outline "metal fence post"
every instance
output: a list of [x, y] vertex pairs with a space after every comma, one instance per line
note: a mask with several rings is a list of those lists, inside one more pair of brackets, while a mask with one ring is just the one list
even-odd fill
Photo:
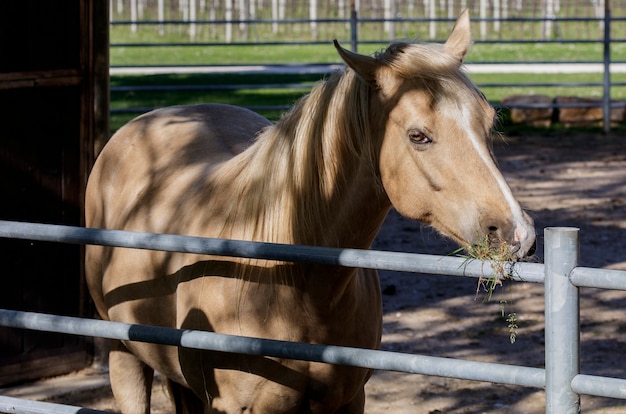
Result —
[[354, 0], [352, 0], [350, 5], [351, 9], [350, 16], [350, 28], [351, 46], [351, 50], [356, 53], [358, 48], [358, 13], [356, 9], [356, 5]]
[[545, 357], [546, 379], [546, 414], [578, 413], [580, 408], [579, 396], [571, 388], [572, 379], [578, 374], [580, 365], [579, 352], [580, 339], [579, 330], [579, 289], [570, 282], [569, 277], [572, 270], [579, 265], [579, 229], [567, 227], [549, 227], [544, 230], [545, 242]]
[[603, 75], [603, 127], [604, 133], [609, 133], [611, 128], [611, 111], [612, 107], [611, 102], [611, 79], [610, 68], [611, 58], [610, 54], [611, 44], [611, 13], [610, 2], [609, 0], [605, 0], [604, 15], [604, 31], [603, 54], [603, 64], [604, 68]]

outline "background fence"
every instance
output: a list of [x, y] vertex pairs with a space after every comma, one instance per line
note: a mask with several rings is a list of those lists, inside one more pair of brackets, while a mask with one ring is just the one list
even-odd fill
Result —
[[[626, 96], [626, 79], [616, 80], [611, 71], [623, 66], [626, 74], [626, 0], [569, 1], [549, 0], [428, 0], [419, 3], [407, 0], [361, 0], [326, 2], [311, 0], [307, 2], [247, 0], [183, 0], [177, 1], [111, 0], [111, 63], [114, 71], [137, 66], [166, 66], [171, 73], [186, 68], [186, 73], [205, 67], [236, 65], [263, 65], [265, 71], [277, 71], [277, 65], [291, 64], [290, 72], [315, 64], [335, 64], [340, 62], [330, 46], [334, 37], [355, 50], [370, 52], [383, 46], [393, 39], [404, 38], [438, 41], [445, 40], [458, 14], [467, 7], [471, 11], [476, 48], [486, 50], [476, 58], [469, 57], [469, 64], [481, 71], [507, 72], [511, 70], [509, 65], [521, 65], [534, 75], [531, 82], [517, 78], [511, 82], [477, 82], [490, 99], [490, 92], [506, 89], [531, 94], [538, 88], [566, 88], [572, 95], [591, 94], [594, 100], [523, 103], [506, 103], [506, 108], [601, 108], [603, 129], [608, 132], [612, 121], [624, 121], [624, 101], [613, 102], [612, 95]], [[578, 65], [584, 73], [592, 67], [596, 74], [572, 81], [562, 79], [548, 80], [542, 72], [567, 65]], [[140, 94], [158, 91], [163, 85], [151, 89], [147, 86], [112, 87], [112, 93]], [[254, 110], [285, 110], [288, 106], [246, 104]], [[151, 107], [114, 108], [114, 113], [138, 113]], [[183, 85], [194, 90], [215, 91], [215, 85]], [[257, 88], [270, 89], [291, 88], [295, 85], [261, 84]], [[246, 88], [240, 85], [219, 85], [235, 92]], [[286, 47], [291, 53], [276, 52]], [[254, 55], [246, 61], [240, 56]], [[335, 65], [320, 70], [332, 71]], [[533, 63], [540, 66], [530, 69]]]
[[[579, 267], [578, 228], [546, 228], [545, 233], [545, 265], [525, 263], [510, 264], [510, 276], [517, 281], [545, 282], [545, 369], [479, 362], [323, 345], [312, 345], [225, 335], [215, 333], [140, 326], [7, 310], [0, 310], [0, 325], [18, 328], [41, 330], [80, 335], [98, 336], [115, 339], [151, 342], [209, 350], [296, 359], [423, 374], [542, 388], [546, 389], [546, 413], [578, 413], [580, 406], [579, 393], [626, 399], [626, 380], [580, 374], [579, 335], [579, 286], [626, 290], [626, 272]], [[311, 247], [169, 235], [91, 229], [63, 226], [0, 221], [0, 237], [9, 238], [80, 244], [93, 244], [194, 253], [223, 256], [248, 257], [272, 260], [309, 262], [386, 270], [395, 270], [476, 277], [484, 277], [485, 263], [458, 258], [402, 253]], [[0, 412], [71, 412], [65, 408], [0, 396]]]
[[[625, 0], [575, 0], [571, 1], [549, 0], [426, 0], [418, 2], [413, 0], [339, 0], [335, 1], [239, 0], [184, 0], [176, 1], [154, 0], [111, 0], [112, 40], [128, 37], [122, 32], [132, 32], [136, 41], [149, 36], [151, 44], [171, 41], [206, 42], [207, 47], [219, 43], [235, 44], [250, 43], [254, 44], [329, 41], [334, 38], [347, 39], [359, 32], [358, 41], [380, 43], [401, 37], [415, 37], [432, 40], [443, 39], [448, 35], [451, 25], [463, 9], [470, 9], [475, 26], [475, 37], [479, 42], [526, 41], [601, 41], [604, 36], [605, 10], [613, 10], [614, 19], [626, 18]], [[615, 38], [624, 38], [624, 32], [615, 26], [610, 34]]]

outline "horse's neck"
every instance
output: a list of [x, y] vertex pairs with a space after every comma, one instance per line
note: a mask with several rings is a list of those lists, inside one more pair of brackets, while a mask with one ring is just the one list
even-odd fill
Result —
[[245, 216], [257, 222], [251, 225], [259, 230], [253, 239], [276, 242], [341, 247], [367, 248], [373, 240], [388, 210], [390, 205], [377, 176], [371, 149], [354, 147], [370, 145], [366, 126], [355, 126], [355, 121], [346, 121], [347, 117], [328, 112], [340, 110], [331, 107], [338, 98], [324, 95], [332, 92], [321, 88], [298, 105], [296, 109], [264, 132], [253, 147], [238, 160], [241, 169], [240, 186], [234, 186], [235, 196], [245, 199], [249, 209]]
[[[217, 169], [218, 202], [206, 208], [207, 214], [217, 218], [213, 223], [223, 228], [220, 237], [280, 243], [334, 247], [366, 248], [370, 246], [388, 211], [390, 203], [377, 176], [372, 157], [366, 157], [351, 149], [346, 151], [343, 144], [317, 134], [329, 129], [295, 123], [287, 126], [284, 119], [277, 124], [265, 130], [253, 146]], [[288, 265], [268, 267], [262, 275], [276, 282], [266, 286], [277, 295], [281, 286], [303, 287], [289, 290], [290, 294], [298, 297], [294, 304], [304, 303], [309, 313], [322, 315], [326, 312], [339, 312], [343, 317], [354, 314], [363, 301], [369, 304], [376, 302], [378, 283], [376, 277], [359, 278], [355, 269], [337, 267]], [[367, 136], [359, 136], [367, 146]], [[304, 116], [299, 113], [293, 113], [289, 116]], [[345, 130], [345, 125], [334, 125]]]
[[372, 176], [369, 167], [361, 166], [350, 174], [339, 189], [339, 194], [326, 204], [327, 215], [324, 222], [319, 225], [321, 244], [337, 247], [364, 248], [369, 248], [374, 239], [388, 212], [390, 207], [388, 199], [376, 177]]
[[[264, 226], [254, 238], [272, 242], [339, 247], [367, 248], [373, 240], [389, 209], [389, 202], [370, 166], [363, 164], [363, 160], [339, 161], [339, 168], [320, 165], [309, 166], [309, 175], [302, 171], [304, 164], [312, 161], [295, 158], [274, 162], [264, 159], [268, 153], [278, 154], [286, 149], [269, 147], [255, 155], [261, 159], [249, 163], [246, 169], [247, 181], [256, 180], [255, 186], [260, 190], [253, 193], [248, 199], [250, 209], [246, 215], [255, 214], [252, 207], [257, 208], [256, 226]], [[298, 149], [288, 149], [290, 153], [298, 152]], [[265, 168], [264, 173], [260, 174], [261, 165]]]

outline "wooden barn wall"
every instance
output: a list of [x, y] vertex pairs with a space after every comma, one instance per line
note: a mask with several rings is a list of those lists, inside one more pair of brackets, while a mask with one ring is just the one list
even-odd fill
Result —
[[[87, 174], [93, 163], [95, 142], [105, 141], [108, 134], [108, 2], [95, 0], [66, 0], [48, 1], [24, 0], [17, 2], [3, 2], [0, 6], [0, 152], [0, 219], [76, 225], [83, 224], [83, 196]], [[82, 270], [82, 250], [80, 246], [0, 239], [0, 256], [3, 262], [0, 293], [0, 307], [76, 316], [92, 316], [84, 286]], [[90, 341], [77, 337], [0, 328], [0, 385], [63, 373], [82, 368], [91, 361]]]

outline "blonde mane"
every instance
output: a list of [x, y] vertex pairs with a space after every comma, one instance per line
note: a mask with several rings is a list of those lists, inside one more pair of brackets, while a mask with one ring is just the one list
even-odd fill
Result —
[[[239, 230], [242, 222], [247, 222], [245, 234], [235, 235], [245, 239], [284, 243], [309, 244], [320, 244], [320, 240], [314, 239], [316, 233], [312, 228], [333, 214], [331, 210], [333, 200], [342, 196], [346, 173], [362, 161], [372, 164], [373, 152], [368, 135], [369, 109], [369, 94], [368, 85], [359, 81], [352, 71], [342, 74], [338, 72], [318, 84], [275, 124], [261, 132], [251, 147], [222, 166], [219, 173], [221, 179], [230, 182], [238, 201], [233, 204], [231, 218]], [[222, 237], [233, 237], [229, 234]]]

